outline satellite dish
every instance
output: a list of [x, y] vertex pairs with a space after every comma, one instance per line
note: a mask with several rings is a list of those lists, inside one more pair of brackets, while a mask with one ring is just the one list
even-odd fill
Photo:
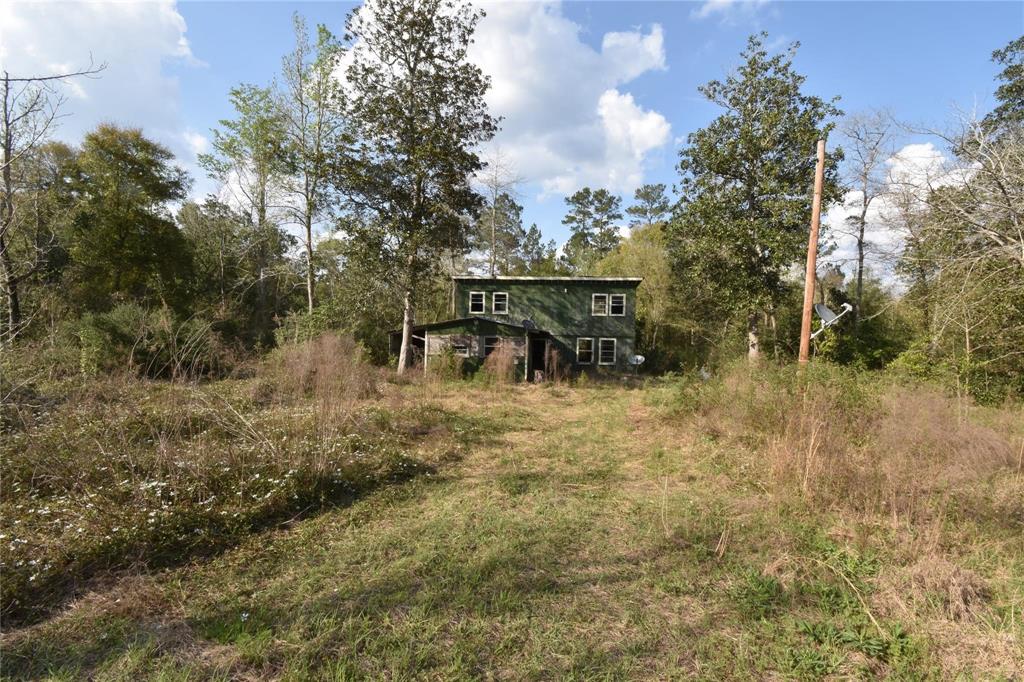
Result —
[[821, 328], [809, 336], [813, 339], [823, 332], [827, 328], [834, 324], [844, 315], [853, 310], [853, 306], [849, 303], [842, 303], [842, 311], [838, 315], [826, 306], [820, 303], [814, 305], [814, 309], [821, 320]]
[[537, 330], [537, 326], [535, 322], [531, 319], [527, 318], [522, 320], [522, 326], [528, 330], [533, 331]]
[[629, 363], [637, 366], [641, 364], [645, 361], [645, 356], [637, 354], [629, 357], [628, 360]]
[[813, 306], [816, 313], [825, 325], [829, 325], [839, 318], [833, 311], [823, 304], [818, 303]]

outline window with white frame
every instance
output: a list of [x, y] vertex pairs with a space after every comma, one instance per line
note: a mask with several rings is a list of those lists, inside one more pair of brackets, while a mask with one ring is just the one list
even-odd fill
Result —
[[453, 355], [463, 357], [469, 357], [469, 353], [470, 349], [469, 344], [463, 341], [456, 342], [452, 342], [450, 346]]
[[492, 313], [496, 315], [504, 315], [508, 314], [508, 292], [492, 292]]
[[577, 338], [576, 349], [576, 360], [578, 364], [592, 364], [594, 360], [594, 338]]
[[625, 316], [625, 294], [612, 294], [610, 297], [610, 315], [615, 316]]
[[500, 342], [500, 338], [495, 336], [485, 337], [484, 342], [484, 353], [485, 357], [488, 356], [495, 351], [498, 347]]
[[486, 312], [486, 296], [485, 292], [471, 291], [469, 295], [469, 314], [482, 314]]
[[592, 295], [592, 316], [608, 316], [608, 295], [596, 293]]
[[615, 364], [616, 356], [616, 339], [612, 338], [602, 338], [599, 340], [598, 359], [598, 365], [611, 365]]

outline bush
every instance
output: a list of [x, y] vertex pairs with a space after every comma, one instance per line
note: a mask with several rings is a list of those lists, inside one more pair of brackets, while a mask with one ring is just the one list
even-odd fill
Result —
[[436, 380], [446, 382], [459, 380], [465, 376], [466, 364], [464, 358], [455, 354], [451, 348], [445, 348], [441, 353], [431, 356], [427, 365], [427, 374]]
[[78, 321], [76, 332], [79, 346], [80, 370], [89, 375], [121, 371], [153, 378], [189, 378], [224, 373], [232, 364], [231, 355], [209, 321], [195, 317], [179, 321], [167, 307], [150, 311], [134, 303], [124, 303], [105, 313], [87, 313]]

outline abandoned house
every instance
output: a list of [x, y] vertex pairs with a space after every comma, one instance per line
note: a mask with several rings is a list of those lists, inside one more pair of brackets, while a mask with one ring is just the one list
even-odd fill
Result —
[[[622, 277], [586, 277], [458, 276], [453, 278], [452, 319], [414, 326], [412, 342], [415, 356], [428, 368], [432, 358], [448, 352], [465, 359], [464, 364], [473, 369], [481, 365], [490, 354], [502, 346], [513, 349], [518, 376], [529, 380], [549, 376], [555, 371], [580, 372], [621, 372], [633, 369], [630, 360], [635, 352], [636, 289], [642, 278]], [[390, 333], [392, 351], [397, 354], [401, 341], [401, 330]]]

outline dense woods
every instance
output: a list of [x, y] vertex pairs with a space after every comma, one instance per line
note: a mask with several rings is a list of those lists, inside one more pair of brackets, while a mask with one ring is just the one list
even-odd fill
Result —
[[[824, 234], [817, 299], [835, 307], [849, 301], [856, 311], [815, 343], [817, 357], [864, 368], [895, 366], [995, 402], [1024, 392], [1024, 249], [1020, 229], [1024, 189], [1021, 39], [995, 51], [991, 57], [1002, 70], [994, 89], [996, 107], [981, 120], [953, 120], [942, 130], [913, 129], [882, 111], [843, 113], [839, 93], [810, 93], [795, 65], [799, 45], [773, 55], [763, 35], [752, 35], [736, 69], [699, 89], [722, 113], [702, 129], [691, 132], [680, 153], [678, 185], [648, 184], [625, 199], [604, 188], [582, 187], [565, 198], [565, 245], [544, 239], [543, 226], [525, 225], [516, 189], [524, 180], [500, 158], [481, 151], [501, 124], [484, 105], [490, 80], [466, 56], [480, 11], [446, 0], [407, 5], [399, 0], [378, 0], [368, 21], [365, 8], [353, 11], [340, 38], [295, 16], [295, 47], [263, 84], [240, 84], [227, 94], [235, 113], [213, 130], [212, 149], [199, 160], [220, 191], [202, 198], [189, 194], [192, 182], [167, 149], [134, 127], [103, 123], [74, 146], [54, 140], [53, 121], [63, 103], [61, 87], [81, 74], [25, 74], [4, 79], [3, 194], [0, 236], [2, 347], [6, 366], [32, 365], [53, 376], [125, 370], [153, 377], [214, 377], [283, 342], [334, 330], [351, 334], [377, 363], [406, 362], [389, 356], [385, 332], [442, 317], [448, 308], [450, 275], [468, 272], [527, 275], [637, 275], [646, 277], [639, 294], [639, 347], [652, 373], [709, 369], [740, 353], [789, 360], [797, 345], [799, 278], [809, 214], [815, 141], [829, 139], [825, 207], [847, 208], [849, 216]], [[926, 136], [942, 145], [948, 161], [901, 177], [891, 162], [900, 133]], [[830, 260], [829, 253], [840, 239], [854, 240], [853, 261]]]

